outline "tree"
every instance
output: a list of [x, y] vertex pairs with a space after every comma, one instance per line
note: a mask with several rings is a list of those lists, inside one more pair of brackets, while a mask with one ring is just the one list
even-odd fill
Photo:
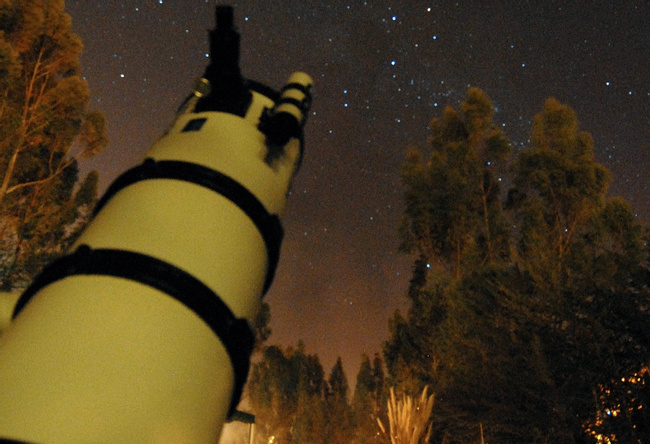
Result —
[[542, 344], [554, 395], [560, 404], [557, 428], [566, 427], [568, 438], [579, 442], [584, 432], [584, 424], [598, 414], [593, 392], [638, 371], [647, 363], [650, 349], [646, 332], [650, 325], [647, 313], [642, 310], [649, 302], [638, 298], [639, 293], [629, 288], [630, 276], [639, 270], [643, 257], [642, 231], [628, 203], [620, 198], [605, 199], [610, 177], [606, 168], [595, 161], [593, 140], [589, 134], [579, 131], [577, 118], [572, 108], [548, 98], [541, 113], [536, 116], [533, 125], [533, 149], [522, 152], [515, 166], [515, 186], [510, 193], [509, 204], [518, 229], [513, 235], [518, 256], [517, 264], [531, 281], [530, 302], [534, 308], [532, 317]]
[[[432, 120], [431, 159], [425, 162], [420, 151], [409, 150], [402, 172], [405, 189], [406, 210], [401, 232], [405, 249], [414, 255], [413, 277], [408, 292], [411, 305], [405, 316], [397, 311], [390, 323], [390, 336], [383, 349], [390, 383], [412, 397], [429, 385], [437, 397], [432, 442], [461, 443], [478, 441], [511, 443], [532, 442], [590, 443], [598, 418], [611, 398], [598, 393], [619, 393], [620, 381], [642, 373], [650, 357], [647, 270], [648, 251], [643, 249], [643, 233], [628, 203], [619, 198], [605, 199], [610, 173], [595, 161], [592, 136], [580, 131], [574, 110], [550, 98], [534, 121], [531, 148], [520, 153], [512, 165], [513, 177], [504, 181], [513, 185], [504, 204], [489, 158], [490, 137], [485, 136], [491, 116], [485, 96], [475, 89], [461, 105], [461, 112], [446, 107], [441, 120]], [[623, 411], [646, 408], [643, 384], [625, 385], [634, 395], [616, 397]], [[637, 417], [616, 434], [637, 439], [640, 430], [648, 430]], [[496, 132], [497, 153], [507, 154], [509, 145], [502, 134]]]
[[565, 271], [568, 257], [579, 233], [589, 222], [592, 216], [603, 208], [611, 176], [606, 168], [595, 161], [593, 139], [589, 134], [578, 130], [577, 116], [571, 108], [553, 99], [547, 99], [542, 112], [535, 117], [533, 125], [532, 148], [521, 153], [515, 165], [515, 187], [510, 192], [509, 203], [515, 208], [516, 220], [519, 229], [518, 252], [524, 257], [527, 270], [537, 283], [558, 291], [570, 282], [566, 280], [570, 274]]
[[363, 354], [360, 368], [356, 380], [356, 384], [351, 406], [352, 410], [352, 420], [354, 427], [354, 439], [350, 442], [355, 443], [363, 443], [376, 442], [379, 438], [377, 430], [377, 419], [385, 417], [385, 411], [384, 406], [386, 405], [385, 386], [385, 378], [383, 366], [383, 361], [379, 353], [375, 353], [373, 360], [372, 365], [368, 356]]
[[544, 395], [547, 391], [547, 383], [543, 375], [543, 360], [533, 334], [527, 330], [525, 306], [518, 293], [516, 274], [502, 266], [484, 266], [459, 282], [453, 283], [447, 278], [431, 278], [431, 286], [418, 292], [406, 316], [396, 313], [390, 324], [390, 335], [384, 349], [389, 376], [389, 384], [397, 387], [409, 396], [416, 396], [428, 385], [436, 396], [436, 411], [431, 442], [454, 443], [476, 442], [479, 438], [481, 424], [485, 430], [486, 442], [535, 442], [538, 432], [549, 428], [549, 407]]
[[[491, 376], [506, 365], [486, 352], [488, 346], [503, 349], [509, 323], [504, 323], [499, 312], [501, 292], [490, 288], [495, 300], [483, 301], [484, 288], [465, 285], [481, 269], [498, 271], [509, 257], [508, 233], [500, 199], [500, 174], [505, 172], [510, 145], [505, 135], [493, 122], [493, 107], [488, 97], [479, 89], [471, 87], [459, 111], [446, 107], [441, 118], [431, 120], [431, 157], [425, 161], [421, 151], [409, 149], [402, 171], [405, 193], [406, 209], [401, 228], [403, 250], [416, 256], [409, 293], [411, 308], [406, 316], [396, 313], [390, 324], [391, 335], [384, 348], [391, 384], [412, 395], [420, 393], [427, 384], [438, 395], [439, 408], [434, 429], [440, 434], [436, 439], [457, 439], [462, 443], [475, 438], [479, 423], [511, 413], [499, 407], [499, 390], [507, 385], [495, 387]], [[493, 411], [491, 418], [485, 415], [485, 411]]]
[[343, 368], [341, 359], [339, 356], [331, 371], [329, 381], [329, 387], [328, 396], [338, 404], [348, 404], [348, 391], [349, 389], [347, 381]]
[[254, 352], [260, 352], [263, 350], [264, 344], [270, 336], [272, 331], [270, 325], [271, 316], [269, 304], [263, 301], [261, 302], [260, 308], [255, 318], [253, 328], [256, 337], [255, 348]]
[[324, 407], [324, 397], [327, 391], [327, 386], [325, 381], [323, 368], [316, 355], [306, 355], [303, 370], [300, 376], [299, 389], [298, 410], [295, 418], [293, 422], [293, 427], [295, 430], [294, 442], [327, 443], [327, 422], [326, 413]]
[[375, 414], [377, 415], [385, 403], [386, 399], [384, 366], [383, 361], [379, 353], [375, 353], [373, 360], [373, 380], [374, 390], [373, 403]]
[[348, 402], [348, 383], [343, 369], [342, 360], [338, 358], [327, 380], [317, 355], [306, 354], [304, 344], [300, 341], [297, 348], [289, 347], [285, 350], [277, 346], [268, 346], [264, 348], [261, 359], [253, 365], [247, 387], [247, 395], [256, 418], [257, 442], [266, 444], [273, 437], [273, 442], [280, 442], [324, 444], [344, 442], [353, 442], [354, 436], [351, 407]]
[[268, 346], [263, 349], [261, 360], [253, 365], [246, 391], [256, 418], [256, 434], [259, 443], [267, 443], [270, 437], [275, 437], [276, 442], [298, 442], [327, 443], [329, 433], [325, 403], [328, 387], [322, 366], [317, 355], [306, 355], [304, 343], [300, 342], [297, 348], [289, 347], [285, 350], [277, 346]]
[[430, 124], [431, 134], [430, 138], [431, 156], [425, 161], [421, 150], [409, 149], [401, 174], [406, 188], [405, 197], [406, 211], [400, 228], [403, 240], [402, 249], [410, 253], [418, 253], [420, 267], [429, 267], [435, 262], [459, 278], [465, 269], [470, 269], [475, 265], [491, 262], [507, 253], [503, 234], [504, 230], [499, 199], [499, 180], [497, 176], [510, 152], [510, 145], [504, 134], [492, 121], [493, 107], [487, 95], [477, 88], [470, 88], [459, 112], [450, 107], [445, 108], [442, 119], [434, 118]]
[[87, 110], [90, 94], [86, 83], [80, 75], [79, 56], [82, 49], [81, 40], [71, 31], [71, 18], [65, 13], [63, 0], [3, 0], [0, 4], [0, 231], [3, 241], [3, 266], [2, 287], [7, 290], [29, 281], [44, 263], [62, 252], [64, 247], [72, 242], [89, 215], [97, 184], [97, 174], [93, 172], [77, 187], [78, 160], [98, 153], [107, 143], [104, 118], [101, 113]]
[[342, 362], [339, 356], [331, 371], [329, 379], [329, 388], [326, 399], [328, 426], [328, 442], [350, 442], [353, 434], [351, 419], [351, 410], [348, 401], [348, 383], [343, 368]]
[[366, 354], [363, 354], [359, 371], [357, 375], [355, 389], [352, 401], [352, 410], [353, 420], [355, 427], [355, 437], [353, 443], [363, 443], [371, 441], [375, 434], [375, 422], [376, 422], [374, 401], [375, 383], [373, 373], [369, 358]]

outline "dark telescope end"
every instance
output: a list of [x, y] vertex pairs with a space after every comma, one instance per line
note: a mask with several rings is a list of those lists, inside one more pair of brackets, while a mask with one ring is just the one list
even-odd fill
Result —
[[211, 93], [200, 100], [195, 111], [222, 111], [240, 115], [245, 112], [251, 100], [251, 96], [246, 86], [239, 67], [240, 43], [240, 35], [234, 25], [234, 14], [232, 6], [218, 5], [216, 9], [216, 27], [209, 32], [210, 44], [210, 63], [206, 68], [204, 78], [210, 83]]
[[233, 7], [228, 5], [218, 5], [216, 8], [216, 25], [217, 29], [233, 29], [234, 20], [234, 16]]

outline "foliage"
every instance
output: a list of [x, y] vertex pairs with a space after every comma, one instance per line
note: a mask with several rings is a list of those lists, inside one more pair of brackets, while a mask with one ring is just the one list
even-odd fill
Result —
[[[532, 147], [519, 153], [509, 167], [505, 163], [510, 150], [506, 137], [492, 124], [492, 105], [485, 94], [473, 87], [458, 111], [448, 107], [441, 118], [431, 121], [430, 158], [410, 148], [402, 169], [406, 207], [401, 229], [404, 250], [414, 255], [413, 276], [408, 293], [412, 305], [405, 315], [397, 312], [390, 323], [390, 337], [383, 348], [391, 384], [412, 395], [429, 386], [436, 395], [436, 412], [432, 442], [453, 443], [475, 442], [485, 436], [486, 442], [586, 442], [609, 427], [617, 427], [616, 435], [637, 439], [648, 422], [637, 415], [633, 422], [599, 420], [608, 403], [620, 405], [620, 412], [649, 409], [641, 384], [625, 387], [634, 394], [610, 399], [620, 389], [620, 382], [648, 366], [650, 324], [647, 262], [648, 251], [644, 249], [644, 233], [627, 202], [619, 198], [605, 198], [611, 174], [594, 159], [593, 138], [580, 130], [573, 109], [550, 98], [533, 121]], [[499, 188], [501, 177], [512, 186], [505, 200]]]
[[576, 114], [572, 109], [554, 99], [547, 99], [542, 112], [535, 117], [533, 129], [533, 149], [523, 151], [515, 164], [515, 186], [510, 192], [509, 203], [513, 208], [516, 222], [519, 227], [518, 236], [518, 250], [529, 273], [536, 280], [536, 284], [557, 292], [567, 285], [571, 273], [566, 270], [576, 239], [591, 221], [593, 216], [603, 209], [606, 193], [611, 176], [605, 167], [595, 162], [593, 140], [589, 134], [578, 131]]
[[491, 262], [507, 253], [503, 237], [503, 223], [499, 201], [499, 170], [510, 154], [510, 145], [503, 133], [492, 121], [493, 109], [488, 97], [479, 89], [471, 88], [466, 99], [461, 106], [461, 113], [449, 107], [445, 108], [442, 119], [433, 119], [430, 124], [431, 134], [430, 140], [431, 156], [426, 162], [418, 149], [409, 150], [402, 171], [402, 178], [406, 188], [405, 196], [406, 210], [401, 226], [403, 242], [402, 249], [408, 252], [417, 252], [422, 262], [431, 265], [434, 261], [457, 276], [477, 265]]
[[[549, 420], [543, 395], [548, 389], [542, 370], [538, 366], [540, 355], [537, 344], [523, 321], [521, 327], [517, 321], [525, 318], [526, 313], [518, 313], [512, 309], [520, 304], [513, 276], [508, 276], [508, 270], [492, 266], [457, 283], [442, 279], [430, 288], [418, 292], [407, 318], [397, 314], [391, 322], [391, 335], [385, 346], [385, 351], [390, 383], [411, 394], [418, 393], [427, 384], [436, 395], [437, 401], [433, 438], [435, 442], [474, 442], [478, 439], [480, 422], [486, 426], [488, 441], [505, 442], [534, 442], [536, 429], [547, 428]], [[507, 279], [511, 285], [502, 285]]]
[[378, 440], [378, 435], [376, 425], [378, 419], [383, 416], [386, 399], [384, 387], [385, 381], [383, 362], [379, 354], [375, 354], [372, 365], [368, 356], [363, 354], [361, 364], [357, 376], [354, 394], [352, 401], [352, 412], [355, 436], [352, 443], [366, 443]]
[[389, 432], [387, 432], [385, 427], [380, 419], [377, 420], [380, 429], [385, 441], [390, 444], [424, 444], [428, 443], [432, 428], [431, 417], [434, 401], [434, 395], [427, 395], [428, 387], [425, 387], [419, 399], [415, 400], [410, 396], [404, 394], [398, 401], [395, 395], [394, 387], [390, 387], [390, 397], [387, 406], [389, 425]]
[[352, 442], [351, 411], [347, 400], [348, 384], [339, 358], [326, 382], [323, 369], [317, 355], [307, 355], [303, 344], [300, 342], [297, 349], [290, 347], [284, 350], [277, 346], [268, 346], [264, 348], [261, 360], [253, 365], [247, 391], [256, 421], [257, 438], [259, 443], [265, 443], [273, 436], [275, 442], [304, 442], [317, 443]]
[[350, 442], [352, 435], [352, 414], [348, 400], [348, 393], [349, 389], [346, 377], [343, 368], [340, 356], [331, 370], [329, 380], [325, 406], [328, 427], [325, 433], [328, 442]]
[[72, 242], [89, 215], [96, 191], [97, 175], [94, 171], [77, 187], [78, 172], [77, 159], [97, 154], [107, 143], [104, 117], [98, 112], [86, 110], [90, 95], [86, 83], [80, 75], [79, 56], [83, 47], [80, 40], [71, 30], [71, 18], [65, 13], [63, 0], [5, 0], [0, 3], [0, 226], [2, 242], [2, 287], [6, 290], [23, 285], [50, 259], [59, 254]]
[[256, 337], [255, 350], [256, 352], [260, 352], [263, 350], [264, 344], [270, 336], [272, 331], [270, 325], [271, 316], [269, 304], [263, 301], [260, 303], [260, 308], [255, 318], [253, 328]]
[[352, 412], [356, 430], [354, 442], [365, 442], [371, 440], [374, 436], [374, 417], [376, 410], [374, 403], [375, 381], [374, 381], [372, 369], [369, 358], [366, 354], [363, 354], [359, 371], [357, 375], [355, 392], [352, 401]]

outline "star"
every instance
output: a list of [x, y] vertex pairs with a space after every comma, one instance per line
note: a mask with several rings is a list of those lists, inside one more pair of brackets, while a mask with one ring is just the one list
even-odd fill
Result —
[[[469, 84], [483, 89], [498, 106], [498, 121], [518, 151], [530, 146], [531, 121], [551, 95], [577, 111], [581, 129], [594, 135], [597, 159], [614, 172], [611, 195], [621, 195], [631, 202], [641, 221], [650, 222], [650, 197], [648, 181], [650, 126], [648, 81], [639, 61], [640, 49], [650, 45], [643, 14], [626, 4], [616, 5], [616, 15], [596, 4], [587, 16], [576, 6], [565, 2], [560, 12], [555, 1], [506, 8], [499, 2], [485, 4], [477, 15], [476, 2], [456, 2], [429, 6], [413, 0], [396, 3], [378, 0], [336, 5], [308, 0], [280, 0], [272, 4], [243, 0], [235, 3], [235, 21], [241, 33], [241, 66], [244, 76], [280, 89], [291, 71], [304, 70], [315, 78], [313, 107], [305, 128], [305, 157], [283, 218], [285, 240], [275, 282], [266, 298], [271, 305], [273, 334], [270, 341], [290, 345], [303, 338], [309, 350], [317, 353], [327, 369], [341, 353], [349, 379], [355, 375], [362, 350], [379, 351], [388, 334], [388, 320], [395, 309], [403, 307], [411, 271], [411, 258], [398, 254], [398, 227], [403, 208], [399, 171], [407, 146], [427, 147], [428, 123], [448, 106], [458, 107]], [[102, 190], [123, 170], [139, 162], [146, 150], [168, 127], [180, 102], [186, 97], [193, 80], [202, 74], [209, 56], [206, 31], [214, 26], [214, 2], [137, 2], [131, 6], [98, 0], [65, 3], [76, 31], [84, 43], [82, 68], [91, 90], [93, 104], [108, 117], [111, 144], [98, 158], [80, 167], [99, 169]], [[355, 310], [342, 311], [335, 301], [353, 288]], [[363, 334], [349, 344], [345, 335], [363, 327]], [[374, 306], [372, 320], [347, 312], [362, 313]]]

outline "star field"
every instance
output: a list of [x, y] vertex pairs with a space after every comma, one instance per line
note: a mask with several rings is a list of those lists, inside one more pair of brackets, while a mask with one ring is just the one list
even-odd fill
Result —
[[[650, 222], [649, 173], [650, 108], [649, 37], [650, 8], [645, 0], [616, 2], [531, 2], [425, 1], [332, 1], [278, 0], [271, 2], [235, 1], [235, 20], [242, 37], [241, 69], [244, 75], [279, 89], [292, 71], [305, 70], [315, 79], [315, 99], [306, 129], [306, 152], [303, 167], [297, 178], [284, 222], [286, 235], [276, 281], [267, 298], [272, 310], [272, 343], [293, 344], [303, 338], [309, 351], [318, 353], [327, 371], [341, 354], [351, 383], [356, 375], [360, 354], [377, 352], [388, 333], [387, 322], [394, 309], [406, 307], [405, 293], [410, 276], [410, 259], [398, 254], [397, 224], [402, 211], [399, 167], [408, 145], [426, 146], [427, 123], [447, 105], [458, 106], [469, 86], [481, 87], [491, 98], [497, 110], [495, 118], [518, 150], [527, 146], [531, 120], [551, 95], [576, 110], [582, 129], [594, 135], [597, 159], [615, 174], [611, 194], [628, 198], [644, 224]], [[68, 1], [66, 7], [85, 46], [81, 67], [93, 94], [93, 106], [107, 114], [111, 145], [88, 166], [99, 169], [103, 186], [143, 157], [145, 149], [165, 130], [177, 108], [207, 64], [207, 30], [214, 27], [214, 1], [136, 0], [126, 2]]]

